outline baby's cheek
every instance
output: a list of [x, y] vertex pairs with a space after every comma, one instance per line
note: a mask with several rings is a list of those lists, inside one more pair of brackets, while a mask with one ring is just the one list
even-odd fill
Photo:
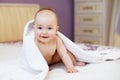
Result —
[[35, 36], [38, 40], [40, 38], [40, 34], [38, 33], [36, 33]]
[[52, 34], [51, 37], [56, 38], [56, 34]]

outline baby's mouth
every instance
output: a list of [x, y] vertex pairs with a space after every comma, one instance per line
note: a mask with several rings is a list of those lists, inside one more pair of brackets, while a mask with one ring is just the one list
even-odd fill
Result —
[[42, 36], [42, 38], [48, 38], [48, 36]]

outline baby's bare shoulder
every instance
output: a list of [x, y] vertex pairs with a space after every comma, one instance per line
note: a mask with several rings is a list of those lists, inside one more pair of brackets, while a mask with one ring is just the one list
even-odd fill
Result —
[[63, 45], [64, 47], [64, 44], [61, 38], [58, 36], [57, 39], [57, 49], [62, 48]]

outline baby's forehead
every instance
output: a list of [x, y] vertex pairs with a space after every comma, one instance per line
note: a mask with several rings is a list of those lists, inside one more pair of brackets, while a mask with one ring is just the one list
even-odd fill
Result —
[[[57, 16], [55, 12], [50, 10], [41, 10], [36, 14], [36, 16], [35, 16], [35, 23], [36, 21], [42, 23], [44, 21], [44, 22], [47, 22], [48, 21], [48, 22], [51, 22], [52, 21], [52, 24], [53, 22], [57, 24], [58, 22]], [[42, 21], [42, 22], [41, 21]]]
[[37, 14], [35, 19], [52, 19], [57, 21], [57, 17], [55, 12], [48, 10], [41, 10], [43, 11], [39, 11]]

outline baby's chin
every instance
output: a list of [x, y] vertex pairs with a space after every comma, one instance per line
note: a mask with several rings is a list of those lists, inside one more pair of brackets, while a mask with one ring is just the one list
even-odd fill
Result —
[[47, 44], [53, 41], [53, 39], [45, 38], [40, 40], [36, 41], [39, 43]]

